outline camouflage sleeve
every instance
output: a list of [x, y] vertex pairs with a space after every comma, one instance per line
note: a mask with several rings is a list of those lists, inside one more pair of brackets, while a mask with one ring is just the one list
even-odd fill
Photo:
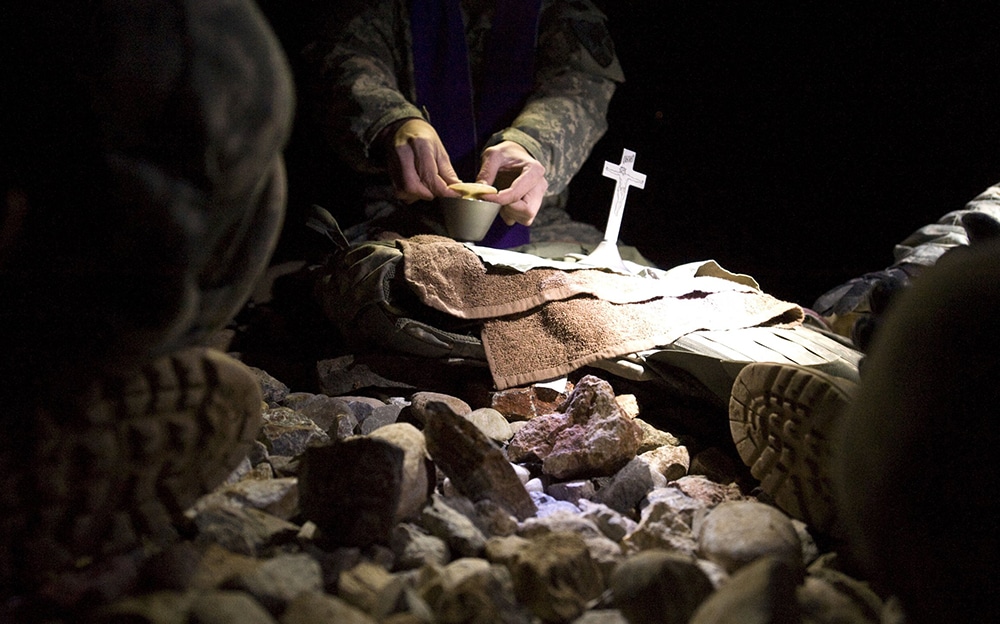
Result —
[[519, 143], [545, 166], [549, 196], [561, 193], [586, 160], [594, 146], [607, 129], [606, 117], [609, 103], [618, 83], [625, 80], [608, 31], [605, 16], [591, 2], [583, 0], [556, 0], [543, 7], [539, 37], [539, 49], [536, 70], [536, 85], [523, 110], [510, 127], [496, 134], [488, 141], [487, 146], [508, 140]]
[[404, 2], [386, 0], [371, 2], [338, 25], [327, 28], [322, 36], [307, 46], [303, 53], [308, 73], [306, 85], [307, 114], [314, 119], [333, 149], [352, 167], [363, 172], [384, 171], [384, 165], [376, 150], [375, 139], [384, 128], [399, 120], [422, 116], [420, 110], [406, 96], [412, 91], [408, 35]]
[[909, 264], [928, 266], [934, 264], [943, 253], [954, 247], [969, 244], [968, 236], [961, 222], [962, 216], [970, 212], [982, 212], [1000, 221], [1000, 183], [992, 186], [966, 204], [965, 209], [949, 212], [935, 223], [927, 225], [917, 230], [894, 248], [895, 265]]

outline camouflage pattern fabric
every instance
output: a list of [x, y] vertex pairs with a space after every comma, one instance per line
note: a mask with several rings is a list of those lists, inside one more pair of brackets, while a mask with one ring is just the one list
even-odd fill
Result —
[[[535, 88], [514, 124], [489, 137], [483, 148], [508, 140], [518, 143], [545, 166], [549, 189], [542, 211], [560, 202], [559, 198], [607, 128], [606, 113], [616, 85], [625, 80], [608, 33], [605, 16], [589, 0], [546, 0], [542, 6], [537, 49]], [[370, 3], [305, 47], [304, 54], [309, 71], [304, 83], [307, 112], [316, 119], [331, 144], [348, 164], [360, 172], [383, 173], [386, 167], [375, 140], [381, 131], [397, 120], [427, 116], [416, 105], [407, 0], [386, 0]], [[464, 3], [473, 74], [477, 70], [482, 37], [489, 24], [489, 2], [471, 0]], [[368, 217], [393, 211], [387, 193], [372, 193], [383, 199], [373, 202]]]
[[969, 236], [962, 219], [966, 214], [983, 213], [994, 220], [1000, 220], [1000, 182], [990, 187], [968, 202], [963, 209], [950, 212], [944, 215], [935, 223], [919, 228], [894, 248], [895, 265], [912, 264], [926, 267], [933, 264], [947, 251], [953, 247], [969, 245]]
[[[835, 330], [849, 336], [855, 320], [851, 313], [865, 314], [869, 312], [870, 297], [874, 290], [887, 288], [896, 289], [907, 284], [924, 269], [934, 264], [949, 250], [968, 246], [972, 237], [976, 235], [976, 225], [981, 224], [987, 231], [983, 236], [990, 237], [989, 226], [1000, 220], [1000, 184], [995, 184], [968, 202], [963, 209], [946, 213], [935, 223], [926, 225], [916, 230], [894, 248], [894, 263], [886, 269], [865, 274], [833, 288], [820, 296], [811, 307], [822, 316], [834, 318]], [[839, 317], [847, 320], [842, 323], [838, 322]]]
[[3, 144], [4, 193], [17, 216], [0, 240], [0, 336], [6, 346], [0, 368], [56, 378], [79, 367], [119, 373], [182, 347], [201, 343], [237, 313], [273, 252], [284, 214], [286, 185], [282, 150], [290, 134], [294, 100], [290, 71], [283, 52], [259, 11], [249, 0], [158, 0], [141, 3], [105, 0], [98, 2], [42, 2], [25, 5], [23, 20], [11, 17], [12, 33], [3, 39], [20, 61], [3, 82], [18, 99], [3, 99], [8, 121]]

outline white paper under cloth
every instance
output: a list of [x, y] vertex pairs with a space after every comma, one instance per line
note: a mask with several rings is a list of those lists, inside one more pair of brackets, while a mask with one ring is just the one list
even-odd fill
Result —
[[486, 264], [469, 248], [441, 237], [416, 237], [399, 243], [404, 253], [404, 276], [425, 304], [458, 317], [483, 319], [482, 338], [494, 383], [501, 389], [559, 377], [593, 362], [665, 345], [690, 332], [702, 329], [731, 329], [764, 325], [789, 326], [800, 324], [804, 314], [800, 307], [763, 293], [752, 279], [727, 272], [712, 261], [688, 264], [671, 271], [656, 271], [655, 279], [617, 274], [595, 269], [568, 270], [544, 267], [522, 271], [494, 263]]

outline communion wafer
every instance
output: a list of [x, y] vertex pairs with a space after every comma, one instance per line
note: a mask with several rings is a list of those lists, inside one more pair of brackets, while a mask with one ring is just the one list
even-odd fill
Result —
[[498, 192], [496, 188], [487, 184], [462, 182], [451, 184], [448, 188], [461, 193], [463, 198], [474, 199], [481, 195], [490, 194], [494, 194]]

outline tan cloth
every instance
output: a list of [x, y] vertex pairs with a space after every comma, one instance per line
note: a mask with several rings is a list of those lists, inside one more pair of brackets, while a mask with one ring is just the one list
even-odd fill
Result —
[[595, 269], [569, 271], [541, 268], [521, 272], [510, 268], [485, 265], [469, 248], [444, 237], [423, 236], [399, 241], [404, 257], [404, 277], [425, 304], [461, 318], [484, 319], [482, 337], [493, 379], [499, 389], [558, 377], [598, 360], [665, 345], [690, 332], [701, 329], [730, 329], [768, 324], [797, 325], [804, 316], [800, 306], [777, 300], [744, 281], [734, 281], [711, 275], [698, 275], [662, 280], [620, 275]]

